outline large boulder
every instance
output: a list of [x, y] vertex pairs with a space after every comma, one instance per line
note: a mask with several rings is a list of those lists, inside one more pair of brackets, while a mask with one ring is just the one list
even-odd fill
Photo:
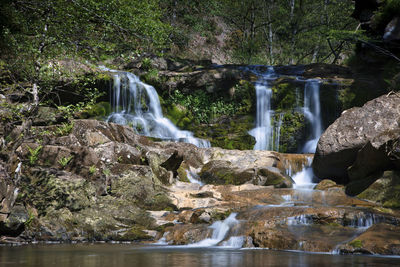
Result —
[[329, 178], [336, 182], [345, 184], [352, 180], [359, 180], [379, 171], [390, 169], [400, 168], [400, 96], [397, 94], [388, 94], [367, 102], [362, 108], [353, 108], [345, 111], [322, 135], [318, 143], [317, 148], [312, 165], [315, 174], [320, 178]]

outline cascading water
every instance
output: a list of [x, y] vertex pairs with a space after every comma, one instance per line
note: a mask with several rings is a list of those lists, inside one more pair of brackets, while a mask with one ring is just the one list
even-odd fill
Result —
[[320, 93], [320, 80], [307, 80], [305, 85], [304, 94], [304, 103], [303, 112], [305, 117], [309, 122], [311, 126], [311, 134], [302, 149], [302, 153], [314, 153], [316, 149], [318, 141], [322, 133], [322, 122], [321, 118], [320, 97], [319, 93]]
[[113, 93], [111, 98], [111, 102], [113, 110], [112, 114], [106, 119], [108, 121], [126, 125], [131, 125], [135, 130], [139, 134], [162, 139], [184, 142], [193, 144], [199, 147], [210, 147], [210, 142], [202, 139], [195, 138], [191, 132], [178, 129], [171, 121], [163, 116], [159, 99], [156, 90], [151, 86], [140, 81], [140, 79], [132, 73], [126, 72], [115, 71], [104, 68], [102, 69], [113, 73]]
[[[271, 109], [272, 88], [272, 81], [279, 77], [275, 72], [273, 67], [268, 67], [267, 71], [263, 72], [259, 71], [259, 67], [255, 67], [247, 69], [259, 77], [255, 84], [257, 101], [256, 126], [248, 133], [251, 135], [257, 140], [253, 150], [272, 150], [279, 151], [280, 139], [280, 132], [283, 122], [284, 113], [275, 114], [274, 110]], [[301, 153], [314, 153], [317, 145], [318, 140], [322, 132], [322, 126], [320, 100], [319, 94], [320, 90], [320, 81], [315, 79], [305, 80], [304, 89], [304, 103], [302, 107], [300, 107], [307, 121], [309, 122], [311, 130], [306, 142], [301, 149]], [[297, 87], [296, 89], [296, 105], [299, 106], [300, 102], [300, 93]]]
[[[223, 221], [217, 221], [213, 223], [210, 227], [213, 231], [212, 236], [211, 238], [208, 238], [196, 243], [188, 245], [188, 247], [207, 247], [214, 246], [218, 245], [221, 241], [223, 241], [229, 232], [233, 227], [239, 223], [239, 222], [236, 218], [237, 213], [232, 213]], [[228, 246], [237, 246], [240, 241], [234, 238], [229, 242], [225, 244]]]
[[311, 189], [316, 185], [313, 181], [314, 174], [312, 169], [311, 166], [312, 161], [312, 157], [308, 157], [307, 160], [307, 164], [303, 166], [302, 170], [299, 172], [295, 173], [292, 177], [295, 183], [292, 188], [299, 189]]
[[271, 115], [273, 111], [271, 109], [271, 99], [272, 93], [270, 81], [277, 78], [276, 77], [273, 67], [268, 67], [268, 70], [264, 73], [257, 72], [256, 70], [251, 70], [259, 76], [259, 80], [255, 83], [257, 102], [256, 127], [248, 132], [256, 139], [256, 143], [253, 150], [273, 150], [273, 133], [271, 125]]
[[280, 133], [282, 125], [283, 119], [284, 114], [280, 112], [278, 122], [275, 128], [275, 132], [274, 137], [275, 135], [274, 142], [275, 151], [279, 151], [280, 139]]

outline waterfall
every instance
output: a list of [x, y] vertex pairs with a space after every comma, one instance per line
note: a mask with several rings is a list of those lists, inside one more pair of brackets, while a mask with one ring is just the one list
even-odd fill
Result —
[[[262, 72], [257, 67], [253, 67], [248, 69], [260, 78], [255, 83], [256, 94], [257, 100], [256, 127], [248, 132], [257, 140], [253, 150], [272, 150], [279, 151], [280, 139], [280, 131], [282, 126], [284, 113], [279, 113], [279, 116], [274, 114], [274, 110], [271, 109], [272, 87], [271, 81], [275, 80], [278, 76], [275, 72], [273, 67], [268, 67], [267, 71]], [[319, 91], [320, 93], [320, 81], [315, 79], [310, 79], [305, 81], [304, 90], [304, 103], [301, 109], [306, 119], [310, 123], [311, 130], [306, 142], [300, 151], [303, 153], [314, 153], [320, 136], [322, 133], [322, 126], [320, 100]], [[296, 106], [298, 107], [300, 103], [300, 92], [297, 87], [295, 92], [296, 100]], [[274, 123], [272, 120], [274, 117]]]
[[305, 85], [304, 92], [304, 103], [303, 112], [305, 117], [309, 122], [311, 126], [311, 133], [307, 141], [303, 147], [302, 150], [303, 153], [314, 153], [316, 149], [318, 141], [322, 133], [322, 122], [321, 118], [320, 97], [320, 80], [307, 80]]
[[[213, 229], [212, 237], [210, 238], [205, 239], [196, 243], [188, 245], [188, 247], [204, 247], [215, 246], [225, 239], [226, 235], [230, 232], [233, 227], [239, 223], [239, 222], [236, 218], [237, 213], [232, 213], [223, 221], [217, 221], [213, 223], [209, 228]], [[239, 241], [235, 239], [230, 241], [227, 245], [231, 246], [235, 246], [241, 241], [237, 242]]]
[[201, 182], [200, 179], [199, 175], [196, 173], [198, 172], [196, 172], [191, 169], [192, 170], [186, 170], [187, 177], [191, 184], [192, 183], [196, 183], [200, 185], [201, 186], [202, 186], [205, 184]]
[[132, 126], [138, 134], [159, 138], [165, 140], [170, 140], [184, 142], [193, 144], [199, 147], [210, 147], [210, 142], [202, 139], [195, 138], [191, 132], [178, 129], [171, 121], [163, 116], [161, 107], [158, 95], [155, 89], [151, 86], [140, 81], [138, 77], [132, 73], [110, 70], [103, 67], [102, 70], [113, 72], [113, 92], [111, 95], [111, 103], [113, 111], [111, 115], [106, 120], [120, 124]]
[[267, 72], [263, 73], [259, 73], [253, 70], [260, 78], [255, 84], [257, 101], [256, 127], [249, 131], [249, 134], [253, 136], [256, 140], [256, 143], [253, 150], [271, 150], [273, 149], [272, 145], [273, 133], [271, 125], [271, 115], [273, 112], [271, 109], [271, 101], [272, 91], [270, 81], [276, 78], [275, 73], [273, 67], [268, 67]]
[[279, 119], [277, 125], [275, 126], [274, 143], [274, 149], [275, 151], [279, 151], [280, 139], [280, 132], [282, 124], [284, 113], [280, 113], [279, 115]]
[[295, 183], [292, 188], [299, 189], [313, 189], [316, 185], [313, 181], [314, 174], [311, 165], [313, 157], [308, 157], [307, 160], [307, 164], [303, 166], [302, 170], [300, 172], [296, 173], [292, 176], [292, 178]]

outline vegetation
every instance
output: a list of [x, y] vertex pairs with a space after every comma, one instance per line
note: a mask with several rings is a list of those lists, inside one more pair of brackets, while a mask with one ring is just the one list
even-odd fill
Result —
[[27, 148], [29, 151], [29, 163], [31, 166], [35, 165], [36, 161], [37, 162], [39, 156], [40, 150], [41, 152], [42, 146], [40, 145], [35, 148], [30, 148], [32, 147], [27, 146]]

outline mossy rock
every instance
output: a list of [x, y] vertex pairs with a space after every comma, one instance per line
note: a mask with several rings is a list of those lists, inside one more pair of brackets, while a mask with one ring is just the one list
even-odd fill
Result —
[[192, 125], [189, 129], [194, 132], [195, 136], [202, 138], [208, 139], [213, 147], [220, 147], [226, 149], [252, 150], [255, 144], [255, 138], [248, 133], [254, 126], [254, 118], [251, 116], [235, 116], [233, 117], [223, 117], [211, 124]]
[[204, 165], [200, 173], [199, 174], [202, 181], [208, 184], [213, 184], [220, 185], [229, 184], [238, 185], [243, 184], [253, 179], [255, 174], [253, 170], [241, 170], [236, 168], [232, 168], [229, 161], [215, 160], [211, 161]]
[[345, 188], [341, 185], [337, 185], [336, 182], [333, 181], [328, 179], [324, 179], [317, 184], [314, 189], [317, 190], [325, 191], [331, 189], [336, 188], [341, 189]]
[[164, 108], [164, 112], [166, 117], [169, 119], [177, 126], [184, 129], [188, 127], [192, 123], [193, 119], [192, 120], [191, 115], [184, 106], [172, 104]]
[[[306, 124], [305, 119], [303, 114], [295, 111], [288, 111], [283, 114], [282, 125], [280, 131], [280, 138], [279, 151], [285, 153], [296, 153], [304, 142], [307, 137], [306, 134]], [[278, 114], [274, 118], [273, 117], [274, 121], [278, 121], [277, 116], [280, 114]]]
[[178, 179], [183, 182], [190, 182], [187, 175], [187, 170], [189, 169], [188, 165], [184, 162], [182, 162], [182, 163], [179, 167], [177, 171], [178, 175]]
[[276, 80], [271, 88], [273, 93], [271, 101], [273, 110], [290, 110], [303, 105], [303, 99], [302, 95], [304, 90], [304, 84], [300, 84], [294, 79], [285, 78], [281, 78]]
[[75, 117], [79, 119], [100, 118], [98, 119], [104, 118], [111, 113], [111, 106], [109, 102], [99, 102], [92, 106], [90, 106], [84, 110], [75, 114]]
[[379, 179], [374, 182], [364, 191], [357, 195], [358, 198], [369, 200], [381, 204], [386, 208], [393, 208], [400, 209], [400, 171], [385, 171]]
[[362, 248], [363, 246], [362, 241], [357, 239], [352, 241], [348, 244], [354, 248]]
[[116, 236], [112, 238], [113, 240], [120, 241], [128, 241], [147, 240], [152, 239], [152, 237], [148, 235], [147, 234], [147, 233], [142, 230], [144, 230], [143, 227], [136, 225], [132, 227], [129, 230], [121, 236]]
[[273, 167], [270, 167], [266, 168], [262, 168], [257, 171], [258, 177], [262, 178], [261, 179], [258, 183], [259, 185], [268, 186], [274, 186], [274, 188], [291, 188], [293, 184], [294, 183], [290, 177], [287, 177], [280, 173], [279, 169]]

